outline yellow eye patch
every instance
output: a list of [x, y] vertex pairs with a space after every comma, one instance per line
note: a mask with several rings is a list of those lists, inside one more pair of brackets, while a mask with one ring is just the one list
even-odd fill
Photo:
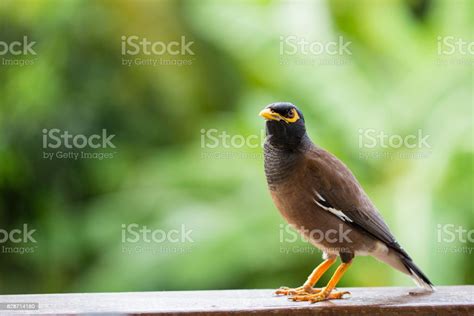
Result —
[[282, 115], [282, 119], [284, 120], [288, 123], [293, 123], [297, 121], [300, 118], [297, 111], [293, 108], [290, 112], [289, 117], [283, 117]]

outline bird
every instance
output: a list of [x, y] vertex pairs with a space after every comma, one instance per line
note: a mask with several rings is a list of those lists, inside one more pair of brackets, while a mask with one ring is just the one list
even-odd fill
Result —
[[[434, 292], [435, 288], [433, 284], [396, 240], [379, 212], [348, 167], [334, 155], [313, 143], [307, 133], [303, 114], [294, 104], [287, 102], [276, 102], [266, 106], [259, 114], [266, 122], [266, 135], [263, 148], [264, 154], [264, 170], [271, 197], [275, 205], [288, 223], [323, 253], [323, 262], [314, 269], [302, 286], [295, 288], [281, 287], [274, 292], [278, 295], [284, 295], [295, 301], [308, 301], [312, 303], [328, 300], [345, 298], [350, 292], [336, 290], [336, 285], [351, 265], [356, 256], [372, 256], [411, 277], [424, 293]], [[321, 288], [314, 287], [323, 274], [336, 262], [338, 257], [342, 260], [327, 285]]]

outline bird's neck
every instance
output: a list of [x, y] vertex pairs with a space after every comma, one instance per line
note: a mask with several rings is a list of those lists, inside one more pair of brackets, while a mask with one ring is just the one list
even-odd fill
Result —
[[308, 136], [305, 134], [300, 143], [295, 146], [289, 146], [273, 142], [271, 137], [267, 139], [264, 145], [264, 155], [265, 173], [269, 187], [272, 189], [277, 185], [291, 178], [291, 177], [297, 167], [298, 163], [304, 158], [303, 155], [312, 145], [312, 143]]

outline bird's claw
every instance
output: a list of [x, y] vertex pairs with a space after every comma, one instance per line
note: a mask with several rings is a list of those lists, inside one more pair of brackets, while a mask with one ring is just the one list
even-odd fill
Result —
[[292, 296], [297, 295], [306, 295], [318, 293], [322, 290], [319, 289], [310, 287], [308, 287], [301, 286], [297, 288], [281, 287], [275, 291], [276, 296], [277, 295], [288, 295]]
[[347, 291], [338, 291], [328, 292], [324, 290], [322, 290], [317, 293], [313, 294], [302, 294], [294, 295], [289, 298], [290, 299], [294, 301], [308, 301], [312, 303], [314, 303], [326, 300], [335, 299], [341, 299], [346, 295], [350, 295], [351, 293]]

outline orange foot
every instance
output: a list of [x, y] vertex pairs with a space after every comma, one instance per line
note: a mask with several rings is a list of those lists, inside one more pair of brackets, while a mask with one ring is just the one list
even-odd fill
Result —
[[307, 294], [297, 294], [290, 297], [293, 301], [309, 301], [312, 303], [314, 303], [326, 300], [335, 299], [340, 299], [344, 298], [344, 295], [350, 295], [351, 293], [347, 291], [329, 291], [325, 289], [323, 289], [318, 292], [314, 294], [309, 293]]
[[301, 295], [306, 295], [319, 293], [322, 290], [320, 289], [309, 287], [301, 286], [297, 288], [295, 288], [281, 287], [275, 291], [276, 296], [277, 295], [292, 295], [290, 296], [298, 295], [303, 296]]

